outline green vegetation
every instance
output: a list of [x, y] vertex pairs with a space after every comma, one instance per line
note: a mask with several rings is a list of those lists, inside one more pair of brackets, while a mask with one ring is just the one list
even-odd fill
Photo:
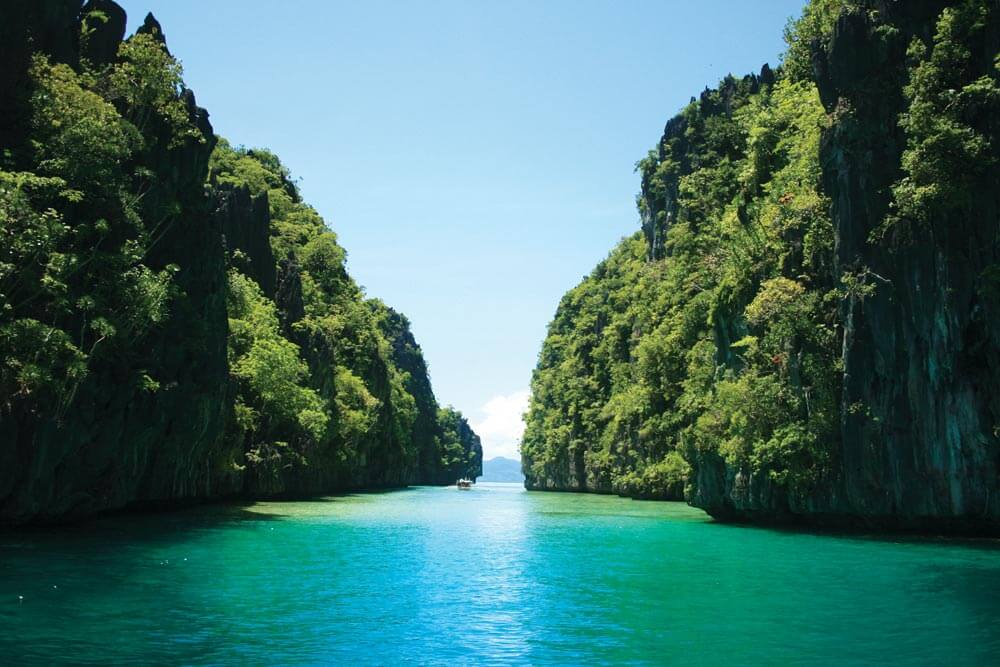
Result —
[[280, 467], [288, 459], [288, 442], [296, 443], [295, 453], [323, 440], [330, 421], [324, 403], [313, 389], [307, 388], [308, 367], [300, 357], [298, 345], [282, 337], [274, 303], [265, 298], [252, 280], [234, 270], [229, 275], [229, 365], [237, 390], [229, 436], [246, 443], [247, 458], [254, 465], [269, 461]]
[[860, 11], [861, 3], [856, 0], [811, 0], [803, 9], [802, 16], [797, 19], [789, 19], [784, 32], [787, 50], [783, 57], [782, 68], [785, 76], [796, 81], [807, 81], [812, 79], [812, 61], [814, 52], [827, 47], [837, 19], [844, 12], [850, 10]]
[[30, 97], [29, 142], [17, 153], [5, 150], [0, 171], [0, 322], [3, 357], [0, 366], [0, 390], [6, 411], [23, 410], [56, 418], [71, 408], [78, 385], [100, 364], [134, 359], [124, 380], [155, 392], [157, 359], [143, 354], [150, 336], [166, 323], [180, 295], [174, 277], [179, 267], [152, 261], [152, 255], [172, 219], [171, 202], [144, 197], [154, 186], [151, 173], [142, 163], [142, 155], [154, 141], [146, 126], [169, 117], [177, 126], [176, 142], [207, 141], [187, 119], [176, 120], [180, 83], [172, 69], [153, 80], [138, 80], [128, 74], [140, 63], [147, 63], [163, 52], [157, 41], [140, 36], [122, 50], [121, 59], [112, 66], [78, 72], [64, 64], [51, 63], [44, 54], [35, 54], [28, 74], [34, 87]]
[[1000, 54], [995, 55], [993, 67], [977, 72], [973, 51], [982, 42], [990, 12], [985, 4], [965, 2], [955, 7], [945, 8], [938, 21], [931, 45], [914, 36], [906, 54], [910, 64], [909, 80], [903, 91], [908, 107], [900, 118], [900, 125], [907, 133], [907, 146], [900, 161], [905, 176], [893, 186], [896, 213], [887, 217], [887, 225], [905, 222], [925, 224], [955, 211], [968, 211], [975, 193], [975, 186], [987, 172], [996, 169], [998, 156], [989, 139], [990, 126], [1000, 110]]
[[[562, 299], [540, 353], [521, 451], [528, 487], [612, 492], [637, 497], [686, 498], [720, 513], [763, 509], [773, 516], [823, 500], [830, 513], [857, 511], [831, 491], [848, 475], [858, 475], [858, 500], [898, 472], [874, 453], [896, 435], [876, 435], [850, 471], [843, 470], [842, 423], [854, 419], [873, 433], [889, 422], [901, 433], [902, 396], [916, 395], [915, 386], [898, 387], [907, 371], [929, 385], [967, 361], [941, 361], [950, 370], [937, 372], [935, 361], [915, 360], [917, 371], [877, 366], [936, 345], [944, 355], [942, 312], [964, 302], [954, 295], [924, 325], [922, 312], [895, 312], [923, 305], [922, 287], [950, 280], [942, 295], [961, 290], [969, 259], [956, 259], [949, 279], [933, 268], [921, 279], [920, 255], [899, 242], [923, 229], [925, 247], [965, 248], [944, 240], [949, 228], [971, 230], [967, 220], [993, 220], [986, 238], [995, 238], [996, 118], [1000, 117], [1000, 56], [996, 51], [997, 8], [969, 0], [940, 11], [934, 30], [922, 30], [919, 8], [899, 9], [895, 24], [864, 2], [814, 0], [786, 31], [788, 50], [781, 68], [738, 80], [729, 77], [691, 103], [667, 124], [662, 140], [636, 167], [643, 180], [638, 206], [643, 232], [623, 240], [589, 276]], [[859, 345], [886, 345], [874, 360], [855, 370], [856, 385], [845, 391], [845, 361], [852, 352], [857, 326], [881, 326], [883, 339], [859, 338]], [[919, 397], [910, 399], [931, 434], [941, 418]], [[877, 45], [878, 67], [857, 60], [867, 38]], [[836, 224], [846, 245], [858, 235], [867, 248], [834, 247]], [[932, 448], [957, 438], [955, 432], [927, 437]], [[917, 294], [893, 297], [891, 291], [910, 281]], [[869, 210], [880, 216], [868, 230], [856, 233]], [[994, 261], [979, 279], [993, 286], [996, 265]], [[917, 329], [906, 343], [894, 341], [912, 322]], [[989, 507], [988, 489], [974, 485], [976, 495]], [[846, 21], [839, 48], [833, 46], [840, 20]], [[993, 443], [994, 431], [967, 440]], [[862, 394], [885, 389], [887, 397], [875, 400]], [[971, 328], [964, 335], [968, 341], [987, 335]], [[889, 183], [866, 194], [869, 180]], [[916, 32], [904, 59], [907, 29]], [[907, 448], [924, 435], [903, 435]], [[896, 266], [912, 272], [886, 279]], [[885, 126], [898, 121], [899, 139]], [[872, 150], [889, 153], [874, 164]], [[898, 501], [884, 511], [903, 512]], [[867, 325], [865, 305], [876, 317]], [[936, 470], [926, 476], [960, 475]], [[959, 405], [979, 389], [967, 389]], [[928, 262], [939, 268], [944, 254]]]
[[[235, 149], [222, 139], [215, 148], [209, 166], [209, 181], [217, 187], [244, 187], [252, 198], [265, 198], [269, 206], [269, 245], [274, 257], [281, 258], [276, 293], [269, 298], [251, 278], [234, 268], [229, 275], [230, 371], [237, 389], [232, 424], [226, 435], [238, 442], [267, 490], [296, 489], [300, 468], [319, 467], [321, 479], [347, 480], [347, 485], [391, 485], [417, 481], [446, 483], [464, 475], [476, 475], [477, 442], [459, 413], [443, 409], [440, 418], [420, 349], [410, 333], [408, 321], [377, 300], [367, 299], [345, 269], [346, 253], [316, 211], [303, 202], [289, 171], [271, 151]], [[232, 266], [252, 267], [271, 256], [249, 257], [238, 248], [232, 250]], [[458, 438], [458, 420], [466, 431]]]
[[0, 11], [0, 22], [22, 27], [11, 46], [10, 73], [16, 85], [4, 94], [4, 144], [0, 164], [0, 518], [21, 521], [38, 514], [61, 515], [123, 505], [136, 500], [231, 494], [305, 494], [372, 486], [442, 483], [480, 474], [480, 442], [459, 412], [437, 406], [421, 351], [404, 317], [365, 295], [345, 270], [346, 253], [316, 211], [304, 203], [288, 169], [268, 150], [235, 148], [214, 135], [152, 17], [129, 40], [119, 41], [113, 25], [124, 25], [124, 13], [111, 3], [81, 17], [58, 12], [79, 35], [79, 55], [58, 46], [59, 58], [37, 50], [34, 30], [50, 29], [45, 7], [22, 3]]
[[[656, 216], [664, 229], [663, 258], [649, 261], [648, 239], [639, 234], [625, 240], [589, 277], [563, 299], [541, 353], [522, 450], [530, 482], [543, 487], [563, 483], [558, 473], [570, 460], [574, 486], [638, 496], [680, 497], [694, 459], [715, 454], [733, 465], [766, 471], [781, 484], [805, 485], [824, 473], [836, 415], [836, 341], [831, 324], [837, 304], [831, 278], [832, 228], [819, 184], [818, 141], [826, 118], [813, 84], [780, 77], [773, 84], [750, 76], [742, 81], [725, 80], [720, 88], [688, 106], [656, 151], [639, 163], [645, 195], [639, 204], [644, 216]], [[676, 211], [668, 211], [670, 197], [676, 197]]]

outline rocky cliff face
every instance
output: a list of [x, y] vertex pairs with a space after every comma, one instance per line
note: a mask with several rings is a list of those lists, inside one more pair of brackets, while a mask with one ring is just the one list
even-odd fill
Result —
[[[907, 75], [903, 67], [905, 48], [915, 38], [934, 44], [932, 29], [944, 3], [893, 3], [882, 8], [878, 18], [859, 12], [844, 14], [837, 23], [830, 45], [817, 59], [819, 89], [830, 112], [849, 104], [854, 114], [837, 122], [826, 136], [822, 152], [824, 187], [831, 195], [837, 243], [835, 260], [842, 271], [866, 266], [877, 286], [871, 299], [847, 299], [843, 306], [844, 337], [843, 454], [843, 501], [853, 512], [876, 516], [932, 517], [948, 524], [1000, 520], [1000, 451], [996, 430], [1000, 420], [997, 379], [1000, 375], [1000, 312], [994, 293], [1000, 250], [1000, 177], [996, 162], [1000, 136], [996, 104], [966, 106], [963, 121], [994, 148], [977, 164], [956, 165], [971, 178], [969, 202], [930, 211], [927, 222], [904, 221], [881, 243], [866, 242], [892, 208], [891, 189], [911, 138], [895, 121], [902, 114], [915, 112], [899, 94]], [[963, 70], [955, 73], [956, 85], [968, 85], [995, 70], [1000, 49], [1000, 3], [982, 3], [982, 25], [955, 40], [971, 52]], [[870, 406], [871, 416], [849, 408], [858, 403]], [[946, 28], [938, 20], [935, 31], [939, 36]], [[874, 57], [859, 63], [861, 52]], [[964, 176], [952, 172], [948, 177], [959, 181]], [[947, 48], [939, 38], [935, 50]]]
[[344, 268], [344, 252], [316, 212], [303, 202], [287, 171], [270, 151], [234, 150], [215, 136], [207, 116], [184, 85], [158, 22], [149, 14], [135, 36], [125, 40], [126, 13], [111, 0], [16, 0], [0, 6], [0, 36], [4, 43], [0, 82], [0, 370], [0, 524], [69, 519], [115, 508], [194, 501], [227, 496], [298, 496], [362, 488], [447, 483], [478, 470], [482, 449], [464, 419], [440, 416], [420, 350], [404, 317], [363, 295]]
[[[212, 189], [216, 200], [215, 217], [220, 223], [226, 248], [231, 254], [233, 264], [256, 282], [267, 297], [275, 300], [277, 285], [277, 267], [270, 243], [270, 219], [267, 196], [253, 197], [246, 186], [234, 186], [230, 184], [218, 184]], [[298, 291], [300, 300], [301, 287], [296, 290], [288, 285], [284, 289]]]
[[684, 479], [686, 499], [719, 518], [987, 533], [1000, 532], [1000, 475], [997, 277], [1000, 273], [1000, 73], [1000, 2], [823, 2], [808, 5], [782, 70], [722, 83], [669, 122], [657, 149], [642, 163], [641, 250], [625, 242], [561, 303], [540, 358], [522, 454], [530, 487], [616, 492], [639, 497], [676, 497], [669, 483]]
[[[997, 441], [998, 314], [991, 280], [1000, 255], [1000, 185], [993, 155], [982, 156], [986, 170], [971, 162], [960, 167], [972, 175], [970, 199], [936, 211], [925, 204], [927, 220], [901, 220], [884, 235], [880, 231], [894, 212], [893, 186], [905, 177], [904, 154], [914, 140], [898, 120], [912, 110], [904, 90], [914, 68], [907, 61], [907, 47], [916, 39], [941, 50], [954, 47], [941, 41], [948, 28], [940, 18], [950, 3], [882, 3], [870, 10], [841, 13], [827, 45], [815, 52], [814, 65], [820, 95], [833, 121], [822, 137], [822, 189], [831, 197], [837, 273], [863, 274], [871, 288], [868, 294], [846, 296], [841, 305], [843, 382], [836, 470], [809, 495], [796, 497], [768, 482], [718, 465], [699, 471], [693, 502], [721, 516], [749, 519], [802, 519], [926, 529], [995, 532], [999, 518], [1000, 447]], [[953, 39], [970, 52], [966, 64], [953, 73], [957, 85], [967, 85], [991, 72], [1000, 48], [1000, 5], [979, 2], [980, 25]], [[971, 106], [963, 112], [969, 128], [997, 147], [1000, 137], [988, 106]]]
[[[143, 150], [135, 155], [135, 165], [154, 174], [141, 210], [150, 215], [170, 199], [173, 212], [162, 225], [164, 231], [145, 259], [153, 271], [175, 264], [178, 293], [173, 301], [172, 326], [154, 329], [135, 341], [126, 341], [116, 355], [94, 356], [85, 377], [74, 392], [72, 408], [61, 408], [22, 396], [12, 398], [0, 418], [0, 520], [17, 522], [35, 518], [71, 517], [134, 503], [200, 498], [235, 491], [239, 487], [213, 468], [211, 454], [219, 445], [226, 406], [227, 373], [225, 351], [225, 261], [218, 222], [211, 214], [203, 185], [214, 138], [206, 115], [188, 91], [184, 100], [189, 119], [200, 135], [169, 146], [164, 129], [151, 122]], [[81, 15], [95, 9], [103, 10], [110, 20], [98, 23], [84, 53], [96, 67], [113, 61], [124, 32], [124, 14], [115, 4], [93, 0], [81, 11], [79, 2], [9, 2], [3, 9], [0, 23], [12, 31], [13, 59], [5, 52], [4, 75], [15, 79], [14, 98], [4, 99], [4, 144], [22, 156], [28, 127], [25, 98], [32, 91], [26, 76], [30, 54], [37, 49], [47, 53], [52, 60], [77, 67]], [[156, 379], [162, 390], [149, 393], [135, 379], [139, 368]], [[12, 349], [2, 350], [9, 364]]]
[[439, 448], [444, 455], [440, 470], [425, 478], [422, 483], [444, 485], [450, 484], [461, 478], [476, 480], [483, 472], [483, 451], [480, 437], [474, 432], [466, 418], [450, 407], [439, 409], [440, 441], [443, 445]]

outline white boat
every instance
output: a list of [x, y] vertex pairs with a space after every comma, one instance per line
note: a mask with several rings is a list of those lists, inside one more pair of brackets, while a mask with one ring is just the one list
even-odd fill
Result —
[[457, 485], [457, 489], [471, 490], [473, 483], [471, 480], [463, 478], [463, 479], [458, 480]]

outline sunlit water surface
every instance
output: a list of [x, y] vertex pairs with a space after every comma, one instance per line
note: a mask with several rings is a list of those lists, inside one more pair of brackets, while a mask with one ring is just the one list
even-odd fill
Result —
[[430, 488], [293, 503], [258, 503], [248, 507], [213, 506], [166, 514], [109, 518], [67, 530], [0, 535], [0, 664], [157, 662], [207, 664], [729, 664], [1000, 664], [1000, 550], [995, 543], [829, 536], [720, 525], [685, 505], [583, 495], [527, 493], [515, 485], [480, 485], [472, 491]]

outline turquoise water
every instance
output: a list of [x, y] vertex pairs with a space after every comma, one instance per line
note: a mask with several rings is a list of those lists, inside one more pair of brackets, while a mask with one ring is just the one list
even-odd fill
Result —
[[294, 503], [259, 503], [246, 507], [216, 506], [166, 514], [109, 518], [64, 531], [0, 534], [0, 664], [159, 662], [203, 664], [721, 664], [1000, 664], [1000, 549], [996, 543], [839, 537], [720, 525], [685, 505], [583, 495], [528, 493], [514, 485], [482, 485], [471, 491], [431, 488]]

